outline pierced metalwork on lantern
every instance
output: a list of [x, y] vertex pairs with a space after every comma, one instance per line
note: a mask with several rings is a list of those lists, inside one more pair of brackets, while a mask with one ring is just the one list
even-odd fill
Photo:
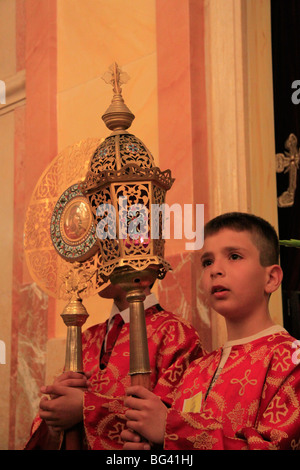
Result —
[[163, 278], [171, 266], [164, 260], [164, 241], [162, 231], [162, 213], [158, 209], [165, 201], [166, 192], [171, 188], [173, 181], [170, 170], [161, 171], [155, 164], [152, 155], [141, 140], [127, 131], [135, 117], [124, 103], [120, 86], [122, 73], [115, 63], [111, 68], [110, 74], [105, 73], [105, 81], [112, 83], [114, 94], [111, 104], [106, 112], [102, 117], [106, 125], [112, 132], [101, 144], [96, 150], [91, 160], [88, 172], [81, 188], [83, 192], [89, 200], [97, 227], [96, 232], [99, 240], [102, 262], [99, 274], [108, 277], [117, 268], [128, 266], [140, 271], [154, 264], [158, 270], [158, 278]]

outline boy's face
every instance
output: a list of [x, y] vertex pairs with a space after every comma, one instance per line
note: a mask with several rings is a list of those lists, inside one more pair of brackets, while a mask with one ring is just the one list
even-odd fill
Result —
[[222, 229], [218, 233], [206, 237], [203, 248], [203, 253], [201, 258], [203, 267], [202, 282], [203, 288], [207, 296], [211, 307], [226, 318], [240, 318], [262, 309], [266, 308], [269, 293], [266, 290], [269, 268], [261, 266], [260, 261], [259, 251], [252, 241], [250, 232], [245, 231], [239, 232], [229, 229]]

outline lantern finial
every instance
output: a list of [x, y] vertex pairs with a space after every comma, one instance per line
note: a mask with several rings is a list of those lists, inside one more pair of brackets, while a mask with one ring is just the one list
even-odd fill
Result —
[[109, 107], [104, 114], [102, 118], [108, 128], [114, 132], [117, 131], [124, 131], [130, 127], [135, 117], [131, 112], [124, 102], [122, 95], [122, 90], [121, 85], [127, 83], [129, 77], [127, 73], [122, 71], [119, 67], [116, 62], [110, 66], [109, 69], [102, 77], [105, 82], [112, 85], [114, 94], [113, 98]]

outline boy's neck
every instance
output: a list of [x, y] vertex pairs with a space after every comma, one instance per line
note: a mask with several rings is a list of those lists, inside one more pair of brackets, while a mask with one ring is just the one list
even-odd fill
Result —
[[244, 338], [250, 336], [254, 335], [272, 326], [275, 324], [271, 318], [269, 314], [260, 318], [253, 317], [247, 318], [240, 321], [231, 321], [230, 319], [226, 319], [227, 333], [227, 340], [232, 341]]

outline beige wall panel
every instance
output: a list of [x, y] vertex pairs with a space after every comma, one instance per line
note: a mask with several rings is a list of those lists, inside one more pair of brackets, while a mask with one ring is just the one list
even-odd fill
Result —
[[[5, 364], [0, 363], [0, 394], [1, 398], [0, 405], [0, 449], [4, 450], [8, 448], [9, 413], [10, 393], [10, 369], [11, 330], [12, 312], [12, 279], [13, 257], [13, 221], [14, 201], [14, 114], [13, 112], [0, 116], [0, 149], [1, 161], [0, 184], [0, 193], [1, 201], [6, 203], [1, 205], [1, 220], [5, 222], [0, 233], [1, 258], [0, 283], [0, 340], [4, 342], [5, 346]], [[0, 359], [3, 359], [2, 354]]]
[[[0, 339], [1, 343], [0, 368], [0, 450], [8, 450], [9, 438], [10, 374], [11, 370], [12, 296], [13, 254], [14, 194], [14, 166], [15, 120], [13, 111], [5, 113], [3, 109], [7, 107], [0, 104], [0, 109], [3, 113], [0, 117], [0, 144], [1, 166], [0, 178], [1, 216], [2, 225], [0, 233], [1, 260], [0, 279]], [[0, 80], [6, 81], [6, 94], [7, 92], [7, 78], [13, 76], [16, 71], [16, 55], [15, 50], [16, 46], [15, 9], [15, 0], [1, 0], [0, 5]]]
[[[273, 89], [272, 68], [270, 0], [263, 0], [249, 1], [243, 0], [247, 23], [247, 58], [248, 110], [249, 154], [250, 206], [252, 212], [268, 220], [276, 229], [278, 228], [275, 153], [274, 119], [273, 98]], [[272, 295], [270, 302], [270, 311], [275, 322], [282, 324], [282, 311], [281, 288]]]
[[155, 0], [142, 1], [138, 0], [87, 0], [83, 2], [76, 0], [57, 0], [58, 33], [58, 91], [69, 89], [94, 78], [101, 76], [112, 62], [117, 61], [121, 66], [137, 60], [142, 57], [153, 53], [156, 49], [155, 22]]
[[[69, 145], [90, 137], [106, 138], [110, 133], [101, 118], [110, 104], [113, 95], [112, 88], [101, 79], [103, 75], [115, 60], [131, 79], [122, 86], [124, 101], [136, 117], [130, 131], [143, 141], [153, 155], [158, 165], [157, 90], [156, 40], [155, 7], [155, 0], [140, 1], [136, 0], [86, 0], [82, 2], [75, 0], [57, 0], [58, 42], [57, 46], [58, 68], [58, 116], [58, 151], [62, 150]], [[97, 295], [83, 301], [90, 316], [82, 329], [105, 320], [109, 314], [112, 301], [100, 299]], [[56, 337], [65, 337], [66, 329], [60, 316], [65, 305], [63, 301], [56, 301]]]
[[246, 12], [248, 20], [247, 37], [247, 46], [248, 52], [247, 57], [248, 83], [249, 137], [250, 157], [249, 161], [251, 184], [251, 209], [277, 226], [277, 208], [276, 185], [275, 150], [273, 95], [273, 87], [272, 70], [270, 0], [258, 0], [254, 2], [245, 2]]
[[[206, 31], [205, 36], [206, 60], [206, 83], [208, 110], [208, 134], [210, 193], [210, 217], [229, 211], [241, 211], [250, 212], [265, 218], [277, 229], [277, 211], [273, 108], [272, 82], [270, 0], [205, 0]], [[225, 321], [212, 311], [213, 347], [219, 346], [226, 338]], [[270, 311], [275, 322], [282, 323], [282, 313], [281, 294], [279, 290], [271, 297]]]
[[[59, 150], [63, 150], [67, 146], [89, 137], [106, 138], [110, 133], [101, 118], [110, 104], [113, 95], [111, 86], [106, 83], [99, 77], [58, 94], [58, 140]], [[156, 58], [156, 54], [151, 54], [123, 67], [130, 77], [130, 81], [122, 87], [125, 102], [136, 117], [129, 131], [133, 133], [140, 138], [152, 153], [158, 165], [158, 140], [157, 117]], [[106, 68], [102, 70], [102, 75], [109, 68], [109, 63]]]
[[248, 207], [247, 168], [247, 149], [245, 139], [245, 100], [243, 78], [243, 61], [241, 15], [240, 2], [235, 0], [207, 0], [205, 9], [206, 21], [206, 80], [208, 111], [208, 127], [210, 178], [210, 205], [209, 212], [211, 218], [224, 212], [235, 210], [247, 211]]
[[3, 80], [8, 77], [14, 74], [16, 70], [16, 45], [15, 12], [16, 9], [15, 4], [15, 0], [0, 0], [0, 45], [1, 43], [0, 52], [0, 79]]

